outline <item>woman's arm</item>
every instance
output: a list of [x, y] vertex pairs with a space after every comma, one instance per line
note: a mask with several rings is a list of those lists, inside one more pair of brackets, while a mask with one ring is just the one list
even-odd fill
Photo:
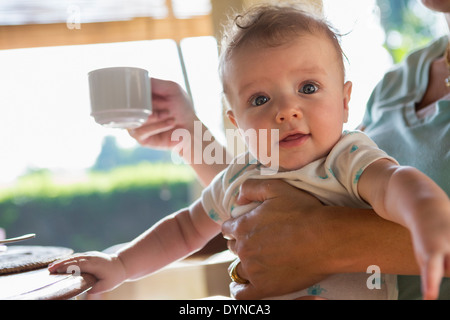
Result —
[[419, 270], [413, 252], [410, 236], [407, 229], [397, 224], [381, 218], [371, 210], [328, 206], [324, 206], [314, 197], [289, 185], [281, 180], [248, 180], [241, 188], [240, 201], [265, 201], [250, 213], [223, 223], [222, 231], [226, 237], [235, 240], [229, 241], [229, 248], [239, 256], [241, 261], [237, 271], [241, 277], [250, 280], [250, 284], [246, 285], [232, 283], [231, 288], [232, 294], [239, 299], [256, 299], [268, 296], [280, 295], [309, 286], [332, 274], [351, 272], [366, 272], [369, 266], [376, 265], [380, 267], [382, 273], [403, 274], [418, 274]]
[[[191, 101], [186, 92], [175, 82], [151, 78], [152, 92], [152, 113], [141, 127], [129, 131], [130, 135], [135, 139], [143, 146], [158, 149], [172, 149], [182, 147], [178, 152], [185, 162], [190, 165], [195, 171], [200, 180], [204, 185], [208, 185], [219, 172], [226, 168], [227, 164], [227, 153], [224, 147], [218, 143], [212, 135], [208, 134], [208, 141], [203, 141], [204, 135], [208, 130], [204, 124], [200, 122], [196, 115]], [[213, 164], [206, 164], [202, 156], [205, 149], [210, 143], [214, 143], [214, 149], [223, 154], [223, 161], [217, 161]], [[177, 134], [174, 135], [175, 129], [182, 133], [186, 133], [187, 139], [177, 139]]]

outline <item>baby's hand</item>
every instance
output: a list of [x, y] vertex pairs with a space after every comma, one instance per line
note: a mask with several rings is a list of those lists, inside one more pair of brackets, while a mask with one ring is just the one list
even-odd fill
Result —
[[442, 214], [439, 218], [434, 214], [422, 223], [419, 231], [413, 234], [413, 239], [415, 254], [421, 270], [422, 286], [422, 290], [423, 298], [427, 300], [432, 299], [437, 299], [439, 294], [439, 289], [442, 278], [450, 271], [450, 211], [445, 212], [445, 210], [439, 213]]
[[80, 273], [87, 273], [91, 274], [97, 278], [96, 284], [90, 289], [89, 293], [98, 293], [111, 290], [119, 285], [126, 280], [126, 272], [121, 260], [115, 255], [111, 255], [99, 252], [90, 252], [83, 254], [77, 254], [61, 260], [54, 262], [48, 266], [49, 273], [71, 273], [74, 269], [69, 267], [77, 266]]

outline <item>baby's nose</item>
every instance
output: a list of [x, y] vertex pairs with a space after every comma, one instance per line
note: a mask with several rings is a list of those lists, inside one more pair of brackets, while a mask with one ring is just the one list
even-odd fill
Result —
[[285, 121], [289, 121], [293, 119], [300, 119], [301, 117], [301, 111], [295, 108], [290, 108], [286, 110], [284, 109], [283, 109], [278, 112], [276, 116], [276, 120], [280, 123]]

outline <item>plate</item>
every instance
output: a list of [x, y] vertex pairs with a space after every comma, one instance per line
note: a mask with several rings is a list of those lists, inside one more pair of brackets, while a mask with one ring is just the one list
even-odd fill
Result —
[[8, 246], [8, 250], [0, 254], [0, 275], [27, 271], [45, 267], [52, 262], [67, 256], [73, 253], [73, 250], [65, 247], [41, 246]]

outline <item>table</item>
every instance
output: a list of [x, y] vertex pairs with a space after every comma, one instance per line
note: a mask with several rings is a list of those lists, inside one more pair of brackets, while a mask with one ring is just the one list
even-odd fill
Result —
[[0, 299], [5, 300], [65, 300], [75, 298], [91, 288], [96, 281], [94, 276], [87, 274], [50, 274], [46, 267], [35, 270], [5, 275], [0, 275]]

